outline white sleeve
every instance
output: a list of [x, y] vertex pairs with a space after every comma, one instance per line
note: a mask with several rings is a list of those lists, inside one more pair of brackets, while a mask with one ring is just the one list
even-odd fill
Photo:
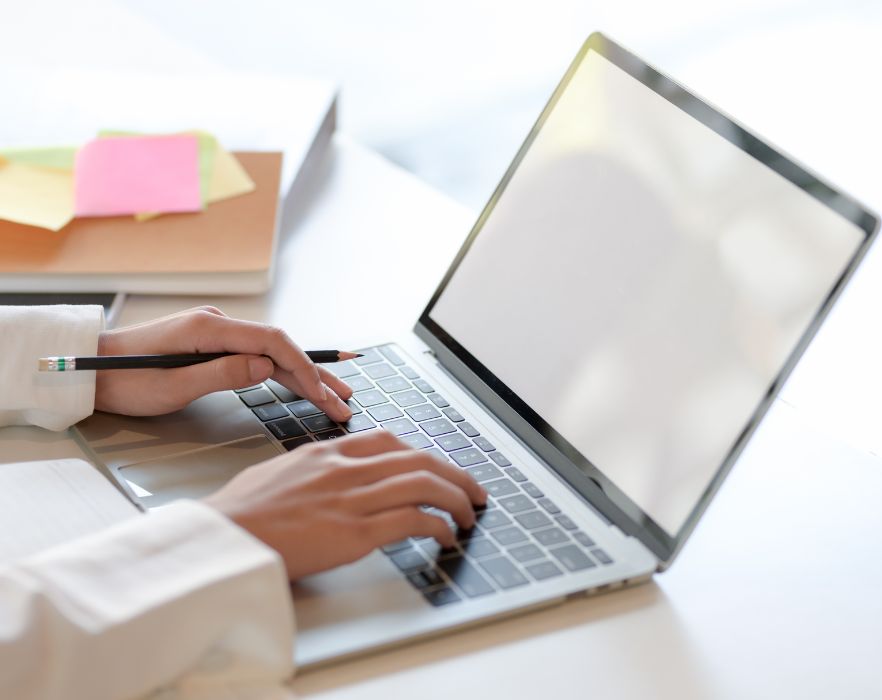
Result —
[[141, 697], [165, 688], [212, 696], [211, 688], [248, 687], [276, 687], [293, 673], [293, 608], [284, 567], [277, 554], [208, 506], [197, 502], [183, 501], [146, 515], [139, 515], [103, 531], [49, 550], [0, 571], [0, 697], [21, 700], [86, 699], [97, 700]]
[[0, 398], [0, 426], [30, 424], [53, 430], [64, 430], [74, 423], [90, 415], [94, 409], [95, 371], [79, 371], [63, 373], [37, 372], [37, 362], [40, 357], [93, 355], [97, 353], [98, 337], [104, 326], [103, 307], [59, 305], [55, 306], [0, 306]]

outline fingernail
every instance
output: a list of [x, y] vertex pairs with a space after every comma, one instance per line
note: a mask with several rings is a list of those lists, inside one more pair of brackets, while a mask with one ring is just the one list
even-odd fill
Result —
[[249, 374], [251, 381], [259, 381], [269, 376], [272, 372], [272, 364], [270, 360], [266, 358], [251, 358], [248, 362]]

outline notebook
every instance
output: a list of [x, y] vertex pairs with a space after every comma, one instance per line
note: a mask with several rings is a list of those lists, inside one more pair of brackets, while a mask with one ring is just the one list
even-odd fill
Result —
[[256, 191], [211, 204], [201, 213], [168, 215], [139, 223], [131, 217], [78, 218], [57, 232], [0, 220], [0, 290], [10, 292], [109, 292], [180, 294], [246, 294], [263, 292], [269, 287], [279, 214], [279, 199], [282, 153], [239, 152], [235, 154], [256, 185]]

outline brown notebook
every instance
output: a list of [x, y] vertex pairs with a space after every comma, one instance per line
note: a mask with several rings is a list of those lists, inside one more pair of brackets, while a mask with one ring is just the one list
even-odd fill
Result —
[[117, 292], [175, 294], [206, 294], [259, 293], [269, 288], [279, 211], [279, 191], [282, 153], [239, 152], [235, 154], [257, 186], [253, 192], [211, 204], [202, 212], [189, 214], [169, 214], [139, 223], [131, 217], [88, 218], [76, 219], [58, 233], [0, 220], [0, 291], [19, 292]]

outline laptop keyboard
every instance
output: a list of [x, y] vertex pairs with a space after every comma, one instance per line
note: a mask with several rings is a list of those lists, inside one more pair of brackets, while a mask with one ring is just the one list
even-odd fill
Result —
[[[353, 388], [353, 396], [347, 403], [354, 414], [347, 423], [336, 423], [308, 401], [274, 381], [236, 391], [242, 401], [288, 451], [306, 443], [379, 428], [390, 431], [412, 447], [430, 452], [439, 459], [452, 461], [468, 473], [489, 493], [487, 505], [477, 513], [477, 525], [469, 531], [458, 530], [456, 547], [442, 548], [433, 538], [412, 538], [384, 546], [382, 550], [431, 605], [440, 606], [514, 589], [539, 581], [614, 563], [612, 558], [529, 479], [428, 382], [406, 364], [390, 346], [366, 349], [357, 360], [323, 365]], [[446, 520], [453, 530], [458, 529], [449, 513], [426, 506], [423, 510]]]

